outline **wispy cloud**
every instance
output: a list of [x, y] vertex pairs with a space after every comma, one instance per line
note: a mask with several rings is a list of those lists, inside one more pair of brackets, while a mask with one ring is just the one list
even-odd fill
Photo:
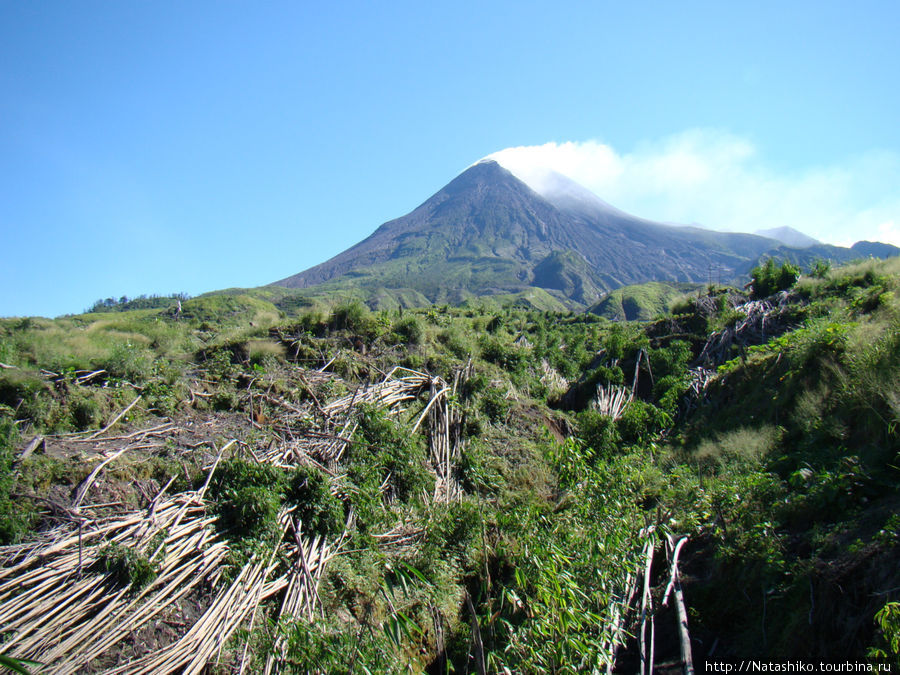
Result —
[[597, 141], [556, 143], [508, 148], [490, 156], [539, 191], [547, 169], [567, 175], [613, 205], [642, 217], [665, 222], [701, 224], [712, 229], [749, 232], [783, 226], [791, 226], [827, 243], [847, 245], [862, 239], [886, 241], [900, 246], [900, 154], [873, 150], [828, 166], [808, 166], [789, 171], [774, 168], [759, 152], [751, 141], [732, 134], [711, 130], [692, 130], [655, 141], [646, 141], [627, 153]]

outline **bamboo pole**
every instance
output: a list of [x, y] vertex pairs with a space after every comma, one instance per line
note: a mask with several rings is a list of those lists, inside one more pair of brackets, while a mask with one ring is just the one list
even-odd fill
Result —
[[94, 439], [101, 435], [110, 429], [136, 405], [138, 401], [143, 397], [140, 393], [134, 400], [111, 421], [103, 428], [87, 437], [87, 439]]

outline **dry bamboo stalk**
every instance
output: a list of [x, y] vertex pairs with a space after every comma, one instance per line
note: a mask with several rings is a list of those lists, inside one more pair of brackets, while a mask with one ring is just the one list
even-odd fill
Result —
[[154, 595], [147, 599], [139, 609], [135, 611], [123, 622], [116, 624], [115, 629], [101, 634], [103, 639], [88, 649], [84, 649], [75, 666], [86, 664], [107, 650], [135, 628], [148, 622], [155, 616], [179, 600], [192, 590], [208, 573], [212, 567], [220, 563], [225, 554], [225, 547], [222, 546], [218, 555], [185, 564], [177, 570], [177, 575]]
[[627, 613], [631, 605], [633, 596], [637, 588], [637, 576], [630, 572], [626, 575], [625, 586], [625, 592], [623, 596], [624, 602], [613, 602], [612, 613], [612, 632], [610, 650], [610, 659], [607, 664], [606, 675], [612, 675], [617, 653], [619, 648], [622, 643], [622, 639], [624, 632], [624, 625]]
[[433, 394], [425, 408], [420, 415], [410, 432], [410, 434], [414, 434], [433, 405], [449, 390], [445, 383], [443, 388], [435, 394]]
[[126, 435], [109, 437], [101, 439], [88, 438], [80, 439], [72, 439], [72, 443], [102, 443], [121, 440], [130, 440], [142, 436], [169, 430], [175, 428], [174, 422], [166, 422], [166, 423], [150, 428], [137, 431]]
[[467, 607], [470, 613], [470, 619], [475, 647], [475, 657], [476, 669], [479, 675], [486, 675], [486, 667], [484, 649], [479, 625], [476, 612], [470, 596], [466, 591], [466, 601]]
[[99, 464], [93, 470], [84, 480], [78, 488], [73, 502], [73, 506], [76, 512], [77, 512], [87, 492], [90, 488], [103, 468], [131, 448], [126, 445], [106, 458]]
[[[134, 630], [188, 594], [202, 579], [220, 575], [219, 564], [228, 546], [216, 540], [206, 527], [215, 520], [205, 515], [203, 499], [223, 454], [235, 441], [221, 447], [200, 490], [164, 498], [171, 481], [151, 500], [147, 510], [107, 521], [92, 520], [79, 536], [63, 526], [30, 546], [0, 550], [0, 555], [12, 556], [11, 565], [0, 571], [0, 597], [19, 589], [19, 596], [2, 607], [0, 614], [27, 629], [17, 640], [19, 647], [59, 657], [57, 672], [67, 673], [86, 666]], [[303, 606], [310, 620], [322, 606], [317, 591], [326, 565], [346, 539], [346, 529], [334, 550], [325, 539], [301, 540], [298, 529], [297, 556], [300, 564], [295, 574], [269, 579], [276, 566], [274, 548], [268, 562], [245, 566], [238, 578], [176, 643], [111, 672], [146, 673], [183, 668], [183, 672], [199, 672], [246, 617], [254, 617], [261, 600], [284, 589], [283, 608], [294, 613]], [[446, 383], [418, 372], [396, 377], [401, 369], [395, 367], [379, 385], [355, 391], [353, 396], [330, 404], [329, 411], [345, 409], [348, 415], [334, 440], [327, 446], [309, 439], [276, 448], [259, 458], [265, 460], [310, 461], [309, 452], [325, 453], [338, 460], [355, 428], [351, 412], [355, 403], [364, 401], [395, 409], [404, 402], [415, 399], [431, 383], [432, 395], [419, 420], [430, 419], [435, 465], [442, 476], [441, 497], [453, 499], [452, 458], [456, 447]], [[151, 553], [163, 556], [158, 577], [135, 597], [122, 588], [111, 596], [106, 590], [107, 576], [92, 574], [73, 585], [70, 576], [97, 560], [100, 542], [107, 541], [135, 547], [146, 546], [153, 532], [169, 529], [165, 544]], [[75, 498], [79, 506], [102, 469], [131, 446], [119, 449], [92, 472]], [[175, 425], [169, 423], [100, 442], [143, 438], [171, 430]], [[417, 532], [398, 531], [390, 540], [397, 544], [416, 538]], [[52, 612], [32, 600], [41, 595], [51, 599]], [[96, 436], [104, 433], [136, 404], [139, 397]], [[306, 411], [288, 405], [291, 413], [307, 415]], [[37, 618], [44, 619], [44, 626], [37, 626]], [[326, 430], [334, 423], [325, 420]]]
[[686, 675], [693, 675], [694, 671], [693, 667], [689, 633], [688, 628], [687, 613], [680, 582], [679, 563], [679, 557], [682, 549], [688, 540], [686, 536], [680, 538], [677, 544], [673, 546], [674, 539], [671, 535], [667, 535], [669, 547], [673, 549], [672, 556], [670, 578], [663, 595], [662, 606], [667, 606], [669, 595], [674, 590], [680, 647]]
[[689, 537], [685, 536], [680, 538], [674, 548], [672, 547], [673, 539], [670, 535], [668, 538], [669, 547], [673, 549], [672, 560], [670, 564], [670, 578], [664, 592], [661, 606], [665, 607], [668, 603], [669, 596], [675, 585], [678, 572], [678, 563], [680, 554], [683, 547], [686, 543]]
[[[57, 643], [57, 647], [49, 655], [67, 657], [66, 663], [72, 664], [80, 652], [79, 662], [83, 664], [93, 657], [84, 658], [85, 638], [107, 634], [109, 626], [118, 622], [120, 638], [129, 630], [128, 625], [123, 628], [119, 619], [140, 603], [143, 596], [169, 579], [166, 568], [175, 563], [176, 567], [180, 557], [169, 554], [163, 564], [161, 574], [151, 587], [129, 603], [120, 602], [124, 589], [111, 599], [105, 592], [105, 576], [89, 578], [82, 583], [68, 584], [62, 577], [63, 595], [56, 594], [55, 611], [49, 614], [45, 611], [38, 618], [43, 630], [23, 642], [21, 631], [15, 648], [24, 652], [41, 639], [46, 643], [51, 631], [55, 636], [48, 644]], [[205, 574], [224, 554], [224, 547], [220, 545], [216, 559], [205, 556], [181, 566], [181, 576], [147, 601], [141, 609], [145, 614], [154, 615], [166, 607], [158, 601], [179, 585], [182, 580], [191, 579], [187, 588], [182, 588], [167, 604], [173, 602], [201, 579], [196, 573], [198, 569]], [[180, 552], [194, 557], [211, 535], [205, 528], [212, 519], [203, 516], [203, 510], [194, 508], [198, 515], [194, 523], [188, 522], [173, 530], [166, 543], [180, 536], [187, 536], [188, 540], [180, 547]], [[45, 595], [52, 586], [53, 580], [45, 581], [48, 571], [64, 574], [72, 567], [74, 554], [61, 551], [57, 561], [52, 560], [37, 570], [38, 574], [26, 573], [25, 580], [31, 580], [31, 594]], [[185, 513], [179, 502], [192, 503], [196, 495], [188, 495], [161, 505], [156, 513], [162, 520], [160, 528], [182, 518]], [[148, 532], [145, 525], [135, 518], [126, 518], [124, 522], [136, 543]], [[7, 603], [2, 609], [7, 620], [18, 608], [16, 603]], [[105, 597], [97, 598], [97, 591], [78, 599], [91, 589], [98, 590]], [[79, 619], [83, 616], [91, 616], [90, 621], [80, 626]], [[61, 629], [53, 623], [58, 615], [63, 618]], [[16, 583], [21, 589], [23, 578], [6, 583]], [[36, 603], [32, 606], [41, 609], [40, 603]], [[132, 620], [142, 618], [132, 615]], [[122, 540], [121, 534], [115, 537]]]
[[679, 576], [676, 569], [676, 577], [674, 594], [677, 612], [677, 617], [680, 645], [685, 675], [694, 675], [694, 671], [688, 626], [688, 618]]
[[[650, 588], [651, 584], [652, 563], [655, 551], [655, 540], [649, 536], [645, 548], [645, 563], [641, 609], [640, 633], [638, 643], [642, 675], [651, 675], [653, 666], [652, 656], [648, 657], [648, 651], [646, 645], [646, 624], [649, 616], [652, 622], [652, 597]], [[654, 651], [651, 643], [650, 654]]]
[[120, 419], [126, 415], [137, 402], [141, 399], [142, 395], [140, 393], [135, 399], [108, 424], [102, 429], [87, 437], [87, 439], [92, 439], [96, 438], [104, 433], [114, 426]]
[[220, 449], [204, 484], [201, 489], [197, 493], [197, 499], [202, 500], [211, 481], [214, 473], [219, 463], [224, 452], [234, 444], [237, 442], [236, 439], [233, 439], [227, 443]]
[[[147, 674], [159, 672], [164, 669], [169, 672], [181, 669], [185, 673], [199, 673], [216, 651], [221, 649], [227, 639], [266, 595], [266, 591], [275, 592], [283, 586], [277, 584], [266, 587], [266, 579], [275, 566], [273, 560], [279, 546], [277, 541], [268, 559], [264, 561], [251, 559], [242, 569], [224, 594], [219, 595], [210, 607], [180, 640], [164, 649], [120, 667], [108, 671], [109, 675], [114, 673]], [[289, 512], [285, 512], [279, 517], [283, 524], [282, 537]]]

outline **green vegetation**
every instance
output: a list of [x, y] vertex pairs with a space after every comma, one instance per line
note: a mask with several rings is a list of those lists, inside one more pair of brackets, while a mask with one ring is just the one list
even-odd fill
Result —
[[[794, 266], [769, 261], [754, 270], [752, 296], [738, 289], [692, 289], [678, 301], [645, 287], [655, 305], [673, 303], [672, 313], [637, 323], [539, 307], [535, 302], [469, 298], [455, 306], [374, 308], [352, 295], [332, 304], [296, 305], [297, 316], [284, 316], [284, 288], [183, 299], [179, 316], [168, 306], [60, 318], [0, 320], [0, 388], [0, 537], [4, 544], [23, 542], [57, 523], [38, 498], [64, 499], [86, 474], [79, 460], [40, 454], [17, 464], [17, 454], [34, 435], [100, 429], [140, 396], [122, 424], [125, 434], [171, 420], [213, 425], [220, 439], [235, 437], [240, 441], [218, 465], [206, 494], [233, 564], [244, 563], [285, 534], [285, 521], [302, 523], [302, 534], [342, 545], [321, 576], [315, 613], [274, 621], [278, 595], [262, 606], [250, 638], [257, 660], [277, 646], [289, 671], [474, 672], [480, 660], [490, 672], [591, 672], [610, 659], [627, 577], [641, 573], [646, 542], [688, 536], [682, 555], [683, 584], [698, 661], [714, 643], [719, 658], [818, 659], [843, 658], [897, 662], [900, 511], [900, 258], [841, 267], [819, 266], [800, 279]], [[400, 409], [361, 403], [332, 420], [349, 440], [331, 461], [259, 461], [271, 447], [289, 447], [311, 424], [297, 410], [324, 406], [364, 384], [378, 382], [397, 364], [439, 376], [450, 385], [448, 436], [460, 437], [450, 475], [462, 492], [446, 504], [432, 498], [439, 483], [423, 427], [411, 432], [428, 398], [426, 391]], [[185, 487], [200, 488], [214, 459], [191, 446], [161, 446], [108, 470], [108, 484], [176, 478]], [[155, 578], [155, 545], [136, 551], [109, 545], [99, 563], [118, 585], [137, 590]], [[752, 323], [746, 302], [787, 290], [762, 323]], [[621, 663], [632, 663], [636, 647], [630, 641], [619, 649]], [[661, 643], [659, 658], [677, 662], [679, 654]], [[665, 573], [656, 573], [654, 596], [661, 596]], [[623, 628], [636, 633], [634, 611]], [[273, 558], [282, 573], [293, 563]]]
[[[752, 294], [754, 298], [766, 298], [777, 292], [790, 289], [800, 276], [800, 268], [787, 261], [777, 266], [773, 258], [768, 258], [763, 265], [755, 267], [751, 272], [752, 286]], [[819, 267], [816, 271], [821, 275], [822, 271]]]
[[178, 301], [186, 301], [190, 297], [183, 293], [169, 296], [143, 295], [130, 299], [126, 296], [122, 296], [118, 299], [112, 297], [98, 300], [86, 311], [93, 312], [128, 311], [142, 309], [153, 309], [166, 308], [177, 305]]
[[138, 591], [153, 581], [157, 574], [156, 567], [146, 554], [112, 542], [101, 549], [97, 565], [102, 571], [110, 575], [116, 584], [128, 587], [133, 591]]
[[695, 283], [681, 283], [649, 282], [642, 284], [626, 286], [612, 291], [598, 303], [590, 307], [588, 311], [611, 320], [624, 321], [647, 321], [666, 314], [672, 302], [685, 294], [695, 292], [703, 288], [703, 284]]

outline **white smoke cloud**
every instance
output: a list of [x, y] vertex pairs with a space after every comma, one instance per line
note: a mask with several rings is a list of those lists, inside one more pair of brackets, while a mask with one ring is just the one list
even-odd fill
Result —
[[845, 245], [864, 239], [900, 244], [900, 154], [882, 151], [867, 152], [830, 166], [809, 166], [791, 172], [778, 170], [766, 164], [751, 141], [735, 135], [713, 130], [692, 130], [659, 140], [640, 144], [631, 152], [621, 152], [599, 141], [554, 143], [508, 148], [490, 156], [539, 192], [546, 186], [547, 172], [552, 170], [572, 178], [614, 206], [638, 216], [663, 222], [700, 224], [711, 229], [748, 232], [784, 226], [793, 227], [824, 242]]

